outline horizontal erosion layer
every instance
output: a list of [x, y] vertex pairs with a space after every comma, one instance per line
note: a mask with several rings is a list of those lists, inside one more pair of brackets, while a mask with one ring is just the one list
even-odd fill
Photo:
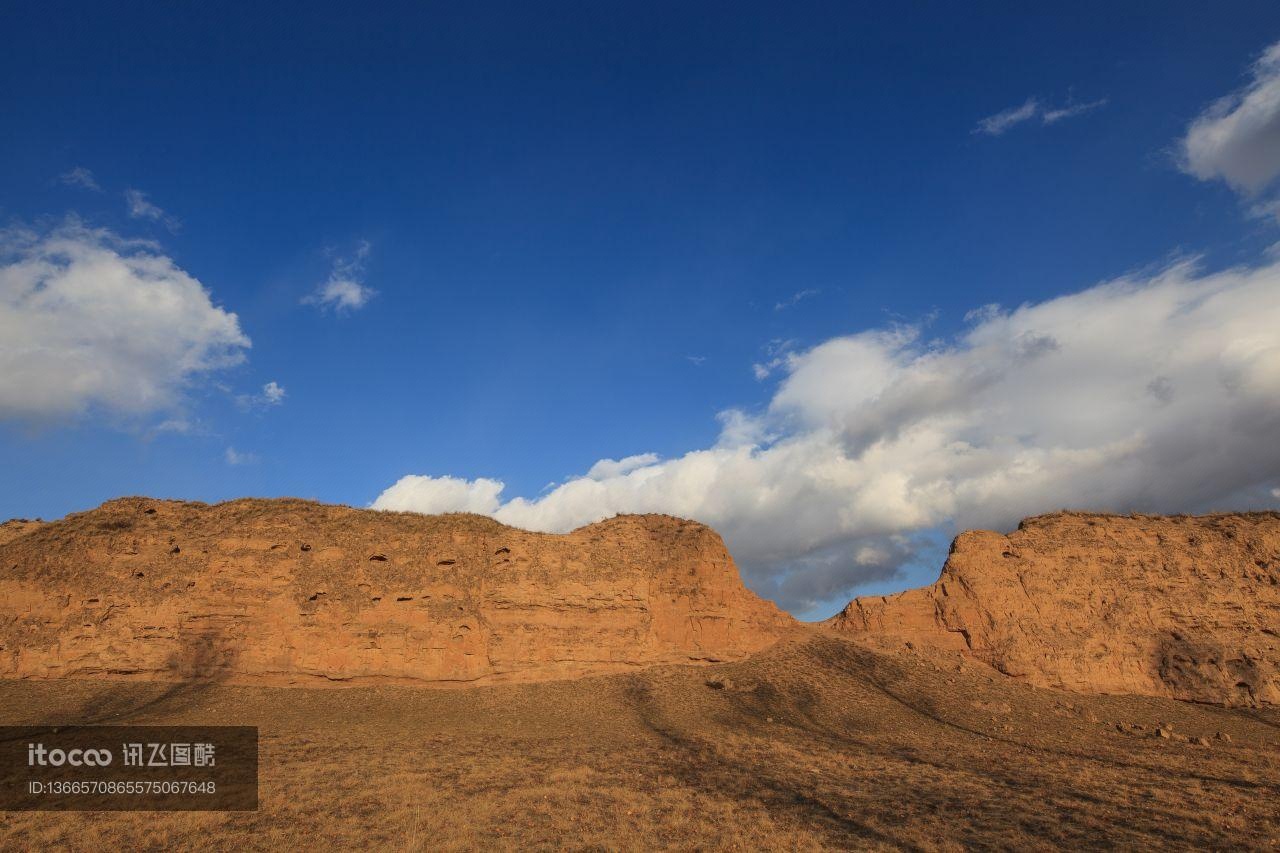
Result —
[[970, 654], [1008, 675], [1037, 685], [1090, 693], [1129, 693], [1225, 704], [1256, 705], [1280, 701], [1280, 513], [1266, 512], [1198, 516], [1117, 516], [1083, 513], [1061, 513], [1027, 519], [1010, 535], [975, 530], [958, 537], [936, 584], [891, 596], [856, 599], [826, 624], [837, 630], [887, 645], [903, 644]]
[[620, 516], [561, 535], [524, 532], [480, 516], [389, 513], [289, 500], [244, 500], [215, 505], [128, 498], [48, 524], [9, 522], [0, 532], [0, 677], [93, 677], [224, 680], [233, 683], [296, 684], [414, 683], [452, 685], [562, 678], [667, 663], [730, 660], [764, 649], [794, 625], [790, 617], [746, 590], [718, 534], [703, 525], [661, 515]]

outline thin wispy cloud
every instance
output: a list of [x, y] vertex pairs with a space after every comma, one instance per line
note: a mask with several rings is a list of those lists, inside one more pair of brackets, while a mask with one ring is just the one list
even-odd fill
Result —
[[753, 374], [757, 380], [764, 380], [781, 368], [785, 367], [794, 356], [796, 341], [785, 339], [774, 339], [764, 346], [765, 359], [752, 365]]
[[707, 358], [706, 356], [696, 355], [687, 355], [685, 358], [694, 365], [699, 367], [706, 362]]
[[263, 385], [261, 391], [256, 394], [243, 394], [236, 397], [236, 404], [243, 409], [267, 408], [282, 405], [286, 396], [286, 389], [275, 381], [270, 381]]
[[[1280, 174], [1280, 41], [1266, 49], [1250, 68], [1251, 79], [1244, 87], [1214, 102], [1192, 122], [1180, 143], [1180, 165], [1184, 171], [1201, 180], [1221, 179], [1239, 194], [1253, 197], [1271, 185]], [[1264, 205], [1271, 213], [1275, 206]]]
[[180, 220], [169, 214], [149, 199], [146, 193], [136, 189], [130, 188], [125, 190], [124, 196], [127, 204], [128, 213], [131, 218], [152, 221], [162, 225], [170, 231], [177, 231], [181, 226]]
[[89, 169], [82, 167], [76, 167], [58, 176], [57, 181], [67, 186], [75, 187], [96, 192], [102, 191], [93, 174]]
[[[1280, 199], [1269, 199], [1264, 201], [1260, 201], [1250, 205], [1247, 211], [1247, 215], [1251, 218], [1256, 219], [1274, 219], [1280, 222]], [[1273, 246], [1269, 251], [1273, 252], [1277, 249]]]
[[163, 420], [152, 428], [151, 432], [153, 435], [158, 434], [172, 433], [177, 434], [190, 434], [196, 426], [188, 419], [184, 417], [176, 417]]
[[1000, 136], [1022, 123], [1038, 121], [1041, 126], [1048, 126], [1097, 110], [1108, 103], [1108, 99], [1104, 98], [1082, 103], [1073, 103], [1069, 97], [1064, 105], [1056, 107], [1050, 106], [1035, 97], [1030, 97], [1020, 105], [1008, 108], [980, 120], [972, 132], [979, 135]]
[[233, 466], [241, 466], [257, 463], [258, 457], [256, 454], [238, 451], [233, 447], [227, 447], [224, 454], [224, 457], [227, 464]]
[[1051, 125], [1063, 120], [1081, 115], [1103, 107], [1109, 102], [1105, 98], [1085, 103], [1064, 106], [1059, 108], [1041, 110], [1041, 120], [1044, 125]]
[[302, 303], [314, 305], [322, 309], [330, 309], [339, 314], [361, 309], [377, 294], [375, 290], [364, 283], [365, 263], [370, 251], [370, 243], [362, 240], [352, 258], [335, 258], [329, 277], [310, 294], [302, 299]]
[[1006, 109], [980, 120], [974, 132], [994, 136], [1001, 135], [1011, 128], [1034, 117], [1039, 110], [1039, 103], [1032, 97], [1019, 106]]
[[790, 297], [782, 301], [776, 303], [774, 307], [774, 311], [782, 311], [794, 306], [803, 300], [819, 295], [820, 291], [817, 289], [804, 289], [795, 293]]

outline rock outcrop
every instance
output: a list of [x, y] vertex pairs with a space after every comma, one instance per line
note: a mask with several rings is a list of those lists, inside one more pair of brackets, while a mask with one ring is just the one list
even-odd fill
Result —
[[562, 535], [528, 533], [473, 514], [433, 516], [361, 510], [294, 500], [241, 500], [215, 505], [127, 497], [53, 523], [9, 523], [0, 537], [0, 678], [108, 677], [164, 680], [209, 679], [241, 684], [324, 685], [395, 682], [452, 685], [565, 678], [664, 663], [736, 659], [768, 646], [794, 625], [791, 618], [746, 590], [718, 534], [701, 524], [655, 515], [617, 517]]
[[1189, 517], [1121, 516], [1061, 513], [1027, 519], [1009, 536], [983, 531], [964, 533], [955, 540], [939, 580], [931, 586], [885, 597], [854, 599], [828, 626], [876, 640], [964, 652], [1031, 684], [1092, 693], [1131, 693], [1217, 703], [1251, 705], [1280, 702], [1280, 512]]

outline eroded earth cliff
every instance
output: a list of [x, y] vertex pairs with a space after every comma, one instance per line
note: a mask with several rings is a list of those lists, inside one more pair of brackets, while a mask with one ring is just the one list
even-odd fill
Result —
[[52, 523], [12, 521], [0, 527], [0, 678], [112, 677], [168, 680], [202, 677], [234, 683], [321, 685], [378, 682], [460, 684], [564, 678], [662, 663], [732, 660], [767, 647], [794, 624], [789, 617], [746, 590], [718, 534], [699, 524], [659, 515], [617, 517], [562, 535], [527, 533], [475, 515], [428, 516], [361, 510], [294, 500], [240, 500], [214, 505], [126, 497]]
[[975, 530], [957, 537], [938, 581], [931, 586], [890, 596], [855, 599], [828, 625], [873, 640], [964, 652], [1031, 684], [1084, 692], [1142, 694], [1208, 702], [1249, 705], [1280, 702], [1280, 513], [1268, 512], [1187, 517], [1115, 516], [1064, 512], [1027, 519], [1010, 535]]

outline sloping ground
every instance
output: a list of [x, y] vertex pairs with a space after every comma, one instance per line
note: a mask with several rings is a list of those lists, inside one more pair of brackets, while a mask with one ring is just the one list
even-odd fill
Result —
[[43, 522], [25, 519], [11, 519], [11, 520], [0, 523], [0, 545], [3, 545], [14, 539], [42, 526]]
[[673, 662], [732, 660], [766, 647], [794, 626], [792, 619], [746, 590], [719, 536], [703, 525], [658, 515], [617, 517], [562, 536], [524, 532], [473, 514], [430, 516], [369, 511], [293, 500], [241, 500], [215, 505], [127, 498], [48, 524], [9, 522], [0, 538], [0, 678], [98, 677], [173, 680], [195, 677], [232, 683], [329, 685], [367, 682], [451, 685], [564, 678]]
[[1062, 513], [1027, 519], [1009, 536], [979, 530], [959, 536], [936, 584], [892, 596], [856, 599], [827, 625], [877, 643], [900, 646], [904, 643], [968, 653], [1011, 676], [1032, 684], [1090, 693], [1130, 693], [1206, 702], [1249, 705], [1280, 702], [1280, 513], [1268, 512], [1193, 517], [1121, 516]]
[[636, 673], [450, 692], [386, 686], [327, 690], [63, 680], [0, 682], [0, 723], [252, 723], [261, 727], [261, 809], [255, 813], [0, 813], [0, 847], [8, 849], [135, 849], [270, 850], [313, 848], [422, 850], [459, 849], [834, 849], [1273, 849], [1280, 841], [1280, 716], [1276, 710], [1230, 709], [1150, 697], [1078, 695], [1032, 688], [961, 655], [881, 654], [836, 634], [780, 643], [748, 660], [727, 664], [651, 668]]

